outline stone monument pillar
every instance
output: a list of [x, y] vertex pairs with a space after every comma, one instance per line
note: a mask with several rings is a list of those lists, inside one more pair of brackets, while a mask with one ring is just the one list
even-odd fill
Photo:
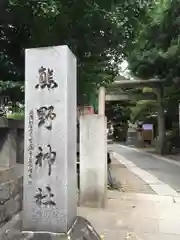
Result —
[[80, 117], [80, 206], [97, 207], [105, 207], [106, 200], [107, 182], [107, 136], [106, 131], [107, 123], [106, 119], [104, 115], [85, 115]]
[[76, 58], [72, 53], [67, 46], [59, 46], [43, 48], [27, 49], [25, 59], [25, 104], [26, 108], [25, 113], [25, 131], [24, 176], [24, 197], [23, 230], [28, 231], [66, 233], [75, 221], [77, 210], [76, 195], [77, 189], [76, 166]]

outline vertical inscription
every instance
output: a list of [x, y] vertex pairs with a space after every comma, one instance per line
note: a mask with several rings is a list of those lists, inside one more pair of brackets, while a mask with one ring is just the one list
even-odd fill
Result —
[[[52, 166], [55, 162], [56, 158], [56, 152], [51, 150], [53, 149], [49, 143], [47, 146], [47, 151], [44, 150], [42, 146], [38, 146], [38, 151], [35, 157], [35, 163], [36, 169], [38, 168], [42, 168], [42, 170], [45, 162], [45, 166], [48, 166], [47, 172], [47, 176], [51, 177], [52, 173]], [[45, 128], [50, 131], [52, 130], [52, 121], [56, 118], [56, 114], [54, 111], [54, 106], [50, 105], [52, 106], [42, 106], [38, 109], [37, 110], [38, 124], [38, 128], [44, 127]], [[43, 89], [47, 88], [48, 90], [53, 89], [58, 87], [58, 85], [54, 80], [54, 72], [51, 68], [46, 69], [46, 68], [42, 66], [38, 71], [39, 75], [38, 83], [35, 87], [35, 89], [39, 89], [43, 90]], [[41, 205], [51, 206], [55, 206], [56, 204], [53, 200], [54, 195], [51, 190], [51, 186], [46, 186], [45, 189], [41, 188], [42, 187], [37, 188], [37, 192], [35, 196], [34, 196], [36, 204], [40, 207], [41, 207]]]
[[33, 111], [32, 109], [29, 113], [28, 120], [28, 183], [32, 183], [32, 170], [33, 164], [32, 166], [33, 162], [33, 126], [34, 118]]
[[37, 110], [38, 122], [38, 126], [39, 128], [43, 126], [47, 129], [50, 130], [52, 130], [52, 121], [56, 118], [56, 114], [54, 112], [54, 108], [53, 106], [45, 107], [47, 106], [43, 106], [41, 107]]
[[36, 156], [36, 160], [35, 164], [38, 168], [42, 168], [43, 166], [43, 162], [46, 161], [48, 165], [48, 176], [51, 176], [52, 172], [52, 166], [54, 163], [56, 159], [56, 152], [54, 151], [52, 151], [52, 149], [50, 145], [47, 145], [48, 152], [47, 150], [47, 152], [43, 152], [43, 149], [40, 145], [38, 148], [38, 154]]
[[56, 204], [53, 199], [54, 195], [52, 192], [51, 187], [47, 186], [46, 185], [45, 189], [39, 188], [38, 187], [37, 192], [35, 196], [34, 197], [36, 200], [36, 204], [40, 207], [42, 206], [40, 205], [51, 206], [55, 206]]
[[42, 88], [40, 89], [44, 89], [47, 88], [48, 90], [53, 89], [58, 87], [58, 85], [54, 80], [54, 75], [53, 77], [54, 70], [53, 70], [49, 68], [47, 69], [44, 67], [42, 65], [38, 72], [39, 74], [39, 80], [38, 84], [34, 87], [37, 89]]
[[44, 156], [45, 160], [46, 159], [48, 163], [48, 176], [51, 176], [52, 172], [52, 166], [54, 163], [56, 159], [56, 152], [54, 151], [52, 151], [52, 149], [50, 145], [46, 146], [48, 147], [48, 151]]

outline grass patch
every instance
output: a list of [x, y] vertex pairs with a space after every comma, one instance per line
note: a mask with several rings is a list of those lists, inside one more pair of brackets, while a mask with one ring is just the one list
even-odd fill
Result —
[[19, 120], [24, 120], [24, 112], [19, 113], [21, 112], [16, 112], [14, 113], [8, 114], [7, 117], [8, 119]]

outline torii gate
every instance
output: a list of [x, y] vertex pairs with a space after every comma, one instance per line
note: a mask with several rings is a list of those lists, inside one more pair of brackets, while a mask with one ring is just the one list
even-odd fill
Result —
[[[122, 80], [122, 79], [121, 75], [120, 77], [116, 77], [116, 81], [105, 89], [105, 87], [100, 87], [99, 92], [99, 96], [98, 113], [104, 115], [105, 113], [105, 102], [108, 101], [116, 101], [131, 100], [135, 98], [144, 99], [155, 99], [156, 97], [157, 103], [157, 108], [158, 114], [157, 118], [158, 122], [158, 133], [159, 137], [158, 146], [157, 150], [161, 155], [163, 151], [165, 133], [164, 108], [162, 103], [163, 95], [163, 85], [162, 87], [163, 82], [160, 80], [154, 80], [156, 79], [148, 80]], [[155, 89], [155, 94], [150, 94], [146, 93], [143, 97], [142, 93], [141, 96], [136, 94], [134, 96], [133, 94], [129, 95], [118, 92], [119, 89], [126, 88], [137, 88], [135, 87], [141, 88], [146, 87], [150, 87]]]

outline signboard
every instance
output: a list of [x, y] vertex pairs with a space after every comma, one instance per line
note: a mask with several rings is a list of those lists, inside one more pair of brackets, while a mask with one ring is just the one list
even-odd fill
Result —
[[143, 124], [142, 128], [143, 126], [143, 130], [153, 130], [153, 124]]

